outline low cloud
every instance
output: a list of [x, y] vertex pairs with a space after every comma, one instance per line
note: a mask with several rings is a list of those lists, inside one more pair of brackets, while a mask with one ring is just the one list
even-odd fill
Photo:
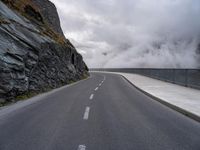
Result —
[[83, 0], [51, 0], [57, 6], [61, 20], [62, 26], [66, 37], [70, 39], [77, 49], [83, 56], [86, 62], [89, 67], [159, 67], [166, 68], [170, 67], [177, 68], [198, 68], [200, 65], [200, 56], [199, 58], [200, 48], [198, 48], [200, 41], [200, 0], [118, 0], [103, 0], [99, 1]]

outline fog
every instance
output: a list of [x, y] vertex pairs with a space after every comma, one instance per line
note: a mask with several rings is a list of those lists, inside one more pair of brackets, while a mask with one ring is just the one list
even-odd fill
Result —
[[89, 67], [137, 67], [170, 68], [199, 68], [200, 64], [200, 45], [198, 49], [200, 41], [200, 0], [97, 0], [51, 0], [57, 6], [61, 21], [62, 27], [66, 37], [74, 44], [77, 49], [83, 56], [85, 61]]

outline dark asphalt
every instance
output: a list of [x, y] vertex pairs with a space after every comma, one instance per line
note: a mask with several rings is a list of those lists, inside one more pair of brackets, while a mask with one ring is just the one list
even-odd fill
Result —
[[[0, 150], [86, 150], [170, 150], [200, 150], [200, 123], [193, 120], [163, 105], [140, 92], [120, 76], [112, 74], [93, 73], [89, 79], [79, 82], [76, 84], [65, 88], [46, 96], [41, 100], [26, 106], [1, 115], [4, 110], [0, 110]], [[83, 119], [85, 113], [86, 107], [90, 107], [88, 119]], [[105, 77], [104, 83], [95, 91], [98, 86]], [[93, 99], [90, 99], [92, 93], [94, 95]], [[82, 147], [78, 145], [84, 145]]]

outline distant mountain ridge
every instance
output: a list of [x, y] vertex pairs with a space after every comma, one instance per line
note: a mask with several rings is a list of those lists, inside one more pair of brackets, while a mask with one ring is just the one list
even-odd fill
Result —
[[23, 94], [38, 93], [54, 88], [85, 78], [88, 74], [88, 69], [81, 56], [76, 50], [69, 40], [65, 38], [62, 30], [60, 26], [60, 22], [56, 8], [54, 4], [47, 0], [1, 0], [0, 3], [0, 79], [0, 103], [3, 103]]

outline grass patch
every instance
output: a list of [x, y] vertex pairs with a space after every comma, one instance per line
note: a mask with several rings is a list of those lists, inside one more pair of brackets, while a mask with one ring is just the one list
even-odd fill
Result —
[[35, 92], [29, 92], [16, 96], [15, 100], [17, 101], [21, 100], [25, 100], [35, 96], [41, 93]]
[[[72, 44], [62, 35], [53, 30], [48, 24], [42, 16], [41, 12], [38, 6], [31, 1], [33, 0], [2, 0], [6, 5], [12, 9], [16, 10], [17, 11], [23, 16], [27, 18], [29, 20], [33, 20], [38, 21], [36, 22], [40, 24], [41, 28], [42, 26], [40, 33], [41, 35], [45, 35], [49, 37], [55, 41], [56, 42], [62, 45], [67, 44], [68, 46], [72, 46]], [[6, 23], [4, 22], [2, 21], [2, 23]], [[1, 19], [0, 22], [1, 24]]]
[[36, 10], [38, 12], [40, 12], [39, 8], [31, 1], [33, 0], [2, 0], [6, 5], [10, 7], [15, 9], [16, 10], [20, 12], [24, 12], [24, 10], [26, 6], [30, 6]]
[[12, 101], [6, 101], [4, 102], [0, 102], [0, 107], [6, 106], [12, 104], [14, 102]]
[[52, 28], [47, 25], [47, 23], [44, 24], [44, 28], [41, 32], [41, 35], [45, 35], [49, 37], [58, 43], [62, 45], [66, 44], [67, 43], [66, 38], [62, 35], [61, 35], [53, 30]]
[[0, 103], [0, 107], [4, 106], [3, 103]]
[[72, 84], [77, 81], [71, 80], [67, 82], [69, 83], [67, 84]]
[[84, 73], [82, 79], [87, 79], [90, 75], [88, 73]]

